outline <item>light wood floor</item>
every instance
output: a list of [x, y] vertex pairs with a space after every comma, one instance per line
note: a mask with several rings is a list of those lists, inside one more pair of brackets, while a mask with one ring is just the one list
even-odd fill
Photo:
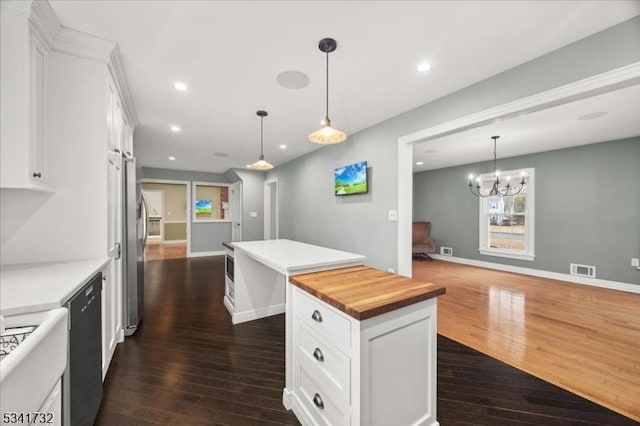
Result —
[[147, 244], [145, 248], [145, 260], [156, 260], [169, 259], [186, 258], [186, 243], [178, 243], [174, 244]]
[[438, 333], [640, 422], [640, 294], [635, 294], [475, 267], [442, 261], [413, 261], [413, 278], [446, 286], [447, 294], [438, 298]]

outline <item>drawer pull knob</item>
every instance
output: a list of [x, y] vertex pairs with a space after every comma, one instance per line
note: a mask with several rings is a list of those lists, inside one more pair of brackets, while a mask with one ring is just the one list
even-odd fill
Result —
[[316, 406], [320, 409], [324, 409], [324, 404], [322, 399], [318, 393], [317, 392], [314, 396], [313, 401]]
[[320, 323], [323, 321], [321, 313], [317, 310], [314, 310], [314, 311], [311, 317], [313, 320], [319, 323]]
[[324, 362], [324, 357], [322, 351], [318, 348], [316, 348], [313, 353], [313, 355], [316, 360], [320, 362]]

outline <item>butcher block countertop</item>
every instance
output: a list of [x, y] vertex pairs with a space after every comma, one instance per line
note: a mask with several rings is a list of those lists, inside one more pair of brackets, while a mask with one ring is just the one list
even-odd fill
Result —
[[350, 267], [290, 276], [289, 281], [296, 286], [345, 313], [358, 320], [363, 320], [445, 294], [445, 287], [419, 281], [403, 276], [364, 266]]

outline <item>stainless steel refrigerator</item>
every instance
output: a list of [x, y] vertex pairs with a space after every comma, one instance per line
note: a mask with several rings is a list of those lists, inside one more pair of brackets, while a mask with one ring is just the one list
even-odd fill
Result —
[[124, 301], [124, 335], [131, 336], [137, 329], [143, 316], [144, 306], [144, 252], [147, 235], [147, 210], [142, 191], [142, 182], [137, 178], [136, 161], [134, 157], [123, 157], [124, 185], [123, 192], [124, 196], [123, 211], [124, 222], [123, 227], [124, 234], [123, 238], [125, 242], [123, 250], [124, 263], [123, 267]]

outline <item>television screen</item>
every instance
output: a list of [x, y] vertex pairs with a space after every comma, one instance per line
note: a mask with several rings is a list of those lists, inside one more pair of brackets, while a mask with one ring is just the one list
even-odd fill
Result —
[[367, 193], [368, 189], [367, 180], [367, 161], [362, 161], [334, 169], [334, 186], [335, 196]]
[[212, 212], [213, 205], [212, 204], [212, 200], [202, 199], [203, 200], [198, 200], [195, 202], [195, 206], [196, 214], [211, 214]]

